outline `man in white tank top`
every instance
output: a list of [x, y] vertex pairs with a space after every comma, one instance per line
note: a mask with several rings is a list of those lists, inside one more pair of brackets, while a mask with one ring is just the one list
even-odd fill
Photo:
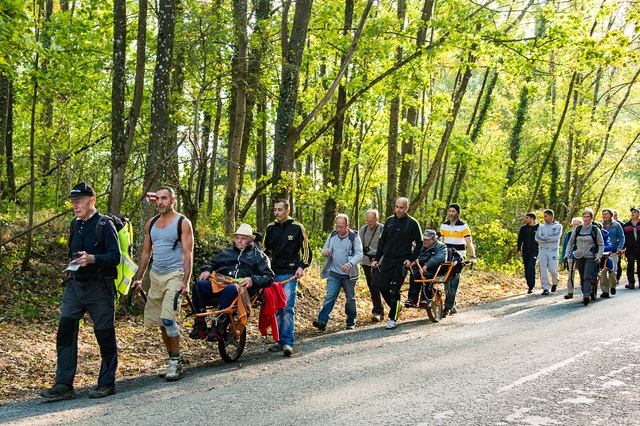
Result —
[[[149, 220], [145, 226], [145, 238], [139, 266], [133, 285], [134, 289], [141, 288], [142, 279], [149, 265], [153, 253], [150, 275], [151, 285], [148, 294], [144, 317], [145, 324], [160, 327], [162, 339], [169, 354], [169, 364], [165, 372], [159, 375], [169, 381], [179, 380], [182, 374], [182, 364], [180, 358], [180, 330], [177, 324], [177, 319], [182, 301], [182, 296], [188, 295], [192, 266], [194, 239], [191, 222], [173, 209], [176, 200], [174, 189], [167, 187], [161, 187], [156, 192], [156, 201], [159, 215]], [[177, 292], [181, 295], [174, 311], [174, 300]]]

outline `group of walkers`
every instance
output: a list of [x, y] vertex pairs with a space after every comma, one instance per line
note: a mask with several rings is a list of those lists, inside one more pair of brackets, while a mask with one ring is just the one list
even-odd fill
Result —
[[[438, 265], [444, 261], [447, 247], [458, 250], [471, 264], [476, 263], [476, 255], [468, 225], [460, 220], [460, 206], [454, 203], [448, 207], [448, 220], [441, 225], [440, 232], [428, 229], [423, 233], [418, 222], [408, 214], [408, 200], [400, 197], [395, 203], [395, 213], [382, 224], [377, 210], [366, 211], [366, 224], [357, 232], [350, 229], [348, 215], [338, 214], [335, 220], [335, 230], [329, 236], [321, 251], [324, 261], [321, 276], [327, 279], [326, 297], [314, 326], [324, 331], [341, 288], [346, 293], [346, 330], [356, 326], [355, 286], [359, 276], [361, 261], [372, 300], [371, 321], [378, 322], [384, 319], [383, 299], [388, 309], [387, 329], [395, 329], [401, 307], [400, 292], [407, 273], [412, 270], [409, 297], [404, 303], [405, 307], [423, 306], [424, 300], [419, 301], [421, 284], [415, 282], [419, 267], [427, 277], [432, 277]], [[74, 187], [68, 197], [76, 217], [71, 222], [69, 240], [70, 272], [63, 291], [61, 313], [56, 342], [58, 360], [54, 386], [41, 390], [41, 396], [50, 400], [66, 399], [75, 396], [73, 384], [77, 366], [79, 322], [86, 312], [91, 317], [102, 360], [97, 385], [89, 391], [89, 398], [101, 398], [114, 394], [118, 355], [115, 331], [115, 309], [116, 295], [114, 280], [121, 257], [120, 243], [114, 223], [95, 209], [96, 193], [90, 185], [83, 182]], [[248, 224], [241, 224], [233, 236], [233, 244], [223, 250], [208, 264], [201, 267], [198, 279], [191, 289], [193, 305], [197, 312], [205, 312], [209, 305], [225, 310], [237, 299], [247, 300], [261, 289], [271, 290], [277, 286], [278, 307], [272, 325], [275, 343], [267, 349], [290, 357], [294, 351], [295, 305], [298, 281], [313, 260], [308, 237], [303, 225], [291, 217], [288, 199], [274, 201], [273, 210], [275, 220], [267, 226], [262, 245], [254, 241], [257, 235]], [[144, 274], [149, 270], [150, 285], [144, 312], [144, 323], [158, 328], [168, 356], [168, 367], [158, 375], [169, 381], [179, 380], [183, 374], [178, 317], [183, 297], [188, 295], [193, 266], [194, 233], [191, 222], [175, 210], [175, 191], [169, 187], [161, 187], [156, 192], [158, 215], [146, 222], [143, 247], [137, 271], [131, 282], [132, 289], [140, 291]], [[209, 327], [202, 317], [197, 317], [188, 337], [216, 341], [223, 338], [225, 317], [216, 316]], [[457, 275], [449, 284], [443, 316], [457, 313], [456, 295], [460, 279]], [[220, 285], [219, 276], [231, 285]]]
[[[630, 211], [631, 219], [626, 222], [618, 221], [618, 211], [608, 208], [603, 209], [601, 213], [601, 222], [594, 221], [594, 212], [590, 209], [585, 209], [580, 217], [572, 218], [572, 228], [562, 237], [562, 225], [555, 221], [553, 211], [548, 209], [543, 212], [544, 223], [538, 223], [535, 213], [527, 213], [524, 224], [519, 231], [517, 243], [517, 250], [523, 261], [528, 293], [533, 293], [536, 279], [536, 260], [539, 266], [542, 295], [549, 295], [557, 290], [559, 258], [566, 263], [569, 273], [565, 299], [572, 299], [574, 295], [574, 273], [577, 268], [582, 296], [582, 302], [586, 307], [597, 293], [597, 288], [592, 287], [599, 284], [602, 298], [608, 298], [616, 293], [622, 272], [621, 263], [622, 257], [626, 258], [628, 284], [624, 287], [634, 290], [637, 276], [640, 284], [640, 242], [638, 231], [640, 224], [640, 210], [634, 206]], [[562, 252], [558, 258], [560, 247]]]

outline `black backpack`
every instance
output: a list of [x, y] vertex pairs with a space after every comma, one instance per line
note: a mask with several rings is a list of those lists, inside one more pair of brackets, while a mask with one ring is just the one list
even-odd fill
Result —
[[444, 261], [454, 263], [453, 269], [452, 270], [450, 276], [454, 276], [460, 273], [464, 266], [464, 258], [459, 251], [451, 247], [446, 247], [446, 257]]

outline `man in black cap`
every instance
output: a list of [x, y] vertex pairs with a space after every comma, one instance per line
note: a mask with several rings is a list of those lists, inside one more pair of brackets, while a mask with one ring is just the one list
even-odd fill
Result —
[[[475, 248], [472, 241], [470, 227], [459, 218], [461, 207], [456, 203], [451, 203], [448, 208], [448, 212], [449, 220], [441, 224], [440, 231], [443, 237], [443, 241], [447, 247], [451, 247], [457, 250], [463, 257], [467, 258], [467, 249], [469, 252], [468, 262], [472, 264], [477, 264]], [[459, 285], [460, 275], [457, 275], [447, 283], [446, 296], [443, 317], [448, 315], [457, 313], [456, 300], [456, 296]]]
[[115, 268], [120, 262], [120, 250], [118, 236], [112, 221], [105, 218], [95, 208], [96, 194], [92, 187], [84, 182], [73, 187], [69, 196], [76, 218], [71, 221], [70, 228], [69, 247], [70, 263], [67, 269], [70, 273], [62, 297], [61, 315], [57, 335], [57, 349], [58, 361], [54, 387], [41, 390], [40, 395], [45, 398], [55, 400], [70, 398], [74, 396], [73, 382], [77, 366], [77, 339], [80, 319], [88, 312], [94, 324], [94, 330], [102, 359], [97, 386], [89, 392], [89, 398], [100, 398], [115, 394], [115, 377], [117, 365], [117, 347], [115, 331]]
[[623, 253], [626, 257], [627, 261], [627, 272], [628, 284], [624, 286], [629, 289], [635, 289], [635, 275], [638, 275], [639, 283], [640, 285], [640, 212], [639, 208], [633, 207], [630, 209], [631, 215], [631, 219], [623, 225], [623, 229], [625, 237], [625, 241]]

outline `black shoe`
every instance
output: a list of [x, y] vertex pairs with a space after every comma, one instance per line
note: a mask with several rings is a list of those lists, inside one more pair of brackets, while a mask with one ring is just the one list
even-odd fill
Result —
[[556, 292], [557, 288], [557, 285], [552, 285], [551, 287], [551, 291], [552, 293]]
[[589, 304], [590, 300], [591, 300], [589, 296], [584, 296], [583, 299], [583, 303], [586, 307]]
[[625, 288], [630, 289], [635, 289], [635, 284], [631, 285], [633, 284], [629, 284], [625, 285]]
[[407, 299], [404, 304], [404, 307], [407, 308], [412, 308], [416, 307], [416, 302], [410, 299]]
[[442, 314], [442, 318], [446, 318], [450, 313], [450, 309], [446, 308], [444, 310], [443, 308]]
[[616, 289], [615, 287], [611, 288], [610, 289], [610, 293], [611, 295], [615, 295], [617, 290]]
[[450, 310], [449, 315], [453, 315], [458, 313], [457, 308], [458, 307], [454, 307]]
[[76, 394], [73, 389], [63, 384], [57, 384], [52, 387], [48, 389], [44, 389], [40, 391], [40, 395], [45, 398], [53, 400], [59, 400], [71, 398]]
[[202, 318], [197, 318], [194, 323], [193, 329], [189, 334], [189, 338], [194, 339], [203, 339], [207, 338], [208, 328], [206, 325], [206, 321]]
[[532, 294], [533, 293], [533, 289], [531, 288], [529, 288], [527, 292], [527, 294]]
[[572, 299], [573, 297], [573, 293], [569, 293], [565, 295], [564, 298], [565, 299]]
[[601, 293], [600, 297], [603, 298], [608, 298], [610, 297], [609, 293], [608, 293], [602, 292], [604, 293]]
[[312, 323], [313, 326], [315, 327], [320, 331], [325, 331], [326, 328], [326, 324], [324, 324], [318, 321], [319, 320], [314, 320]]
[[549, 290], [543, 290], [541, 294], [542, 295], [548, 295], [550, 294]]
[[90, 390], [88, 394], [89, 398], [101, 398], [115, 394], [115, 386], [98, 386], [95, 388]]

